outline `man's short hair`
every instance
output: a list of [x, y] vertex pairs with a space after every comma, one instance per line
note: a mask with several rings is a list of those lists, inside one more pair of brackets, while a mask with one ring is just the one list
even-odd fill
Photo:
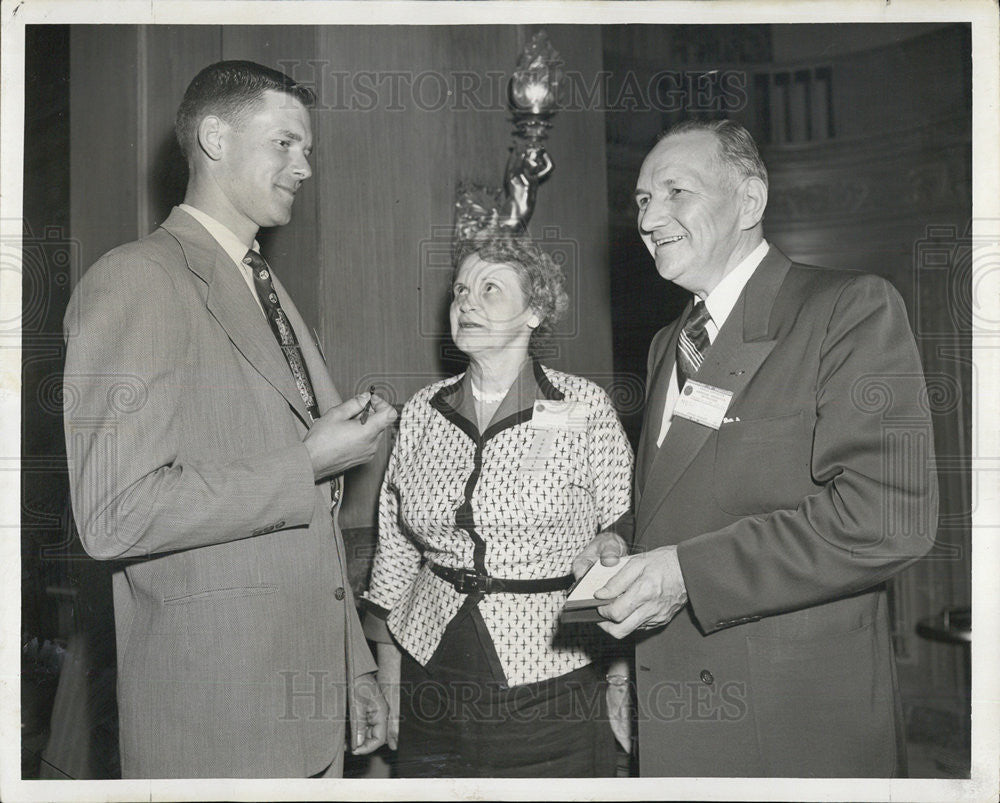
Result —
[[768, 186], [768, 174], [755, 141], [747, 129], [738, 123], [728, 119], [706, 120], [691, 119], [677, 123], [659, 135], [658, 141], [677, 135], [692, 132], [709, 132], [715, 135], [718, 145], [718, 154], [721, 161], [731, 172], [737, 183], [747, 178], [756, 177]]
[[189, 160], [197, 149], [197, 129], [200, 122], [206, 115], [215, 115], [237, 128], [245, 119], [268, 90], [285, 93], [308, 108], [314, 104], [316, 99], [312, 90], [298, 83], [283, 73], [250, 61], [230, 60], [215, 63], [201, 70], [190, 83], [178, 110], [175, 123], [175, 133], [182, 150]]

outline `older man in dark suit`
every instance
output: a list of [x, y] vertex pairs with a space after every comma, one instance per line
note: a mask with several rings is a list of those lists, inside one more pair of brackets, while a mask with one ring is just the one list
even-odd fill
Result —
[[[885, 582], [932, 546], [937, 507], [931, 426], [921, 366], [903, 303], [889, 283], [875, 276], [793, 263], [761, 236], [768, 191], [767, 174], [750, 134], [730, 121], [680, 124], [660, 139], [641, 167], [636, 190], [639, 230], [661, 276], [692, 292], [695, 298], [679, 319], [656, 334], [650, 349], [647, 400], [635, 481], [637, 555], [599, 592], [604, 630], [620, 638], [636, 631], [639, 761], [643, 776], [896, 776], [906, 772]], [[611, 565], [626, 548], [620, 537], [602, 533], [579, 558], [579, 572], [598, 559]]]
[[389, 404], [373, 397], [374, 413], [365, 421], [357, 417], [369, 396], [341, 401], [308, 329], [256, 247], [257, 228], [286, 224], [297, 189], [309, 176], [311, 92], [282, 74], [250, 62], [220, 62], [201, 71], [188, 88], [177, 118], [177, 134], [190, 166], [186, 200], [148, 237], [112, 250], [91, 267], [74, 292], [67, 320], [79, 321], [79, 331], [68, 339], [65, 421], [74, 514], [85, 549], [97, 559], [124, 560], [114, 577], [122, 767], [124, 777], [285, 777], [341, 774], [346, 706], [350, 702], [354, 752], [370, 752], [384, 742], [386, 706], [372, 676], [375, 666], [362, 633], [347, 577], [345, 551], [337, 523], [342, 472], [373, 457], [382, 431], [396, 416]]

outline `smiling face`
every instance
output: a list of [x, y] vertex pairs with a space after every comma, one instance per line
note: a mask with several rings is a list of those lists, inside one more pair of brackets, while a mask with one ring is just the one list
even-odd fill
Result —
[[464, 259], [457, 272], [453, 286], [453, 298], [450, 308], [450, 320], [452, 337], [457, 347], [466, 355], [473, 356], [504, 350], [521, 350], [526, 357], [531, 333], [539, 324], [539, 316], [528, 305], [517, 269], [505, 264], [486, 262], [474, 253]]
[[718, 156], [718, 142], [713, 132], [693, 131], [669, 136], [659, 142], [646, 158], [641, 168], [636, 188], [637, 220], [641, 238], [652, 255], [661, 276], [704, 298], [760, 241], [759, 221], [764, 209], [759, 200], [750, 196], [763, 190], [766, 203], [766, 188], [757, 180], [735, 178]]
[[219, 156], [214, 166], [213, 176], [226, 201], [221, 221], [240, 236], [252, 228], [251, 239], [258, 228], [285, 224], [289, 222], [295, 194], [303, 181], [312, 174], [307, 158], [312, 148], [312, 137], [308, 111], [298, 100], [287, 94], [267, 89], [252, 112], [241, 122], [234, 125], [222, 124], [219, 133]]

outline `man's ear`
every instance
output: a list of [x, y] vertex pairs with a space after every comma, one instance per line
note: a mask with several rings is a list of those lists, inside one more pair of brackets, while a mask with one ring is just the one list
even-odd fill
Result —
[[744, 180], [741, 192], [741, 211], [740, 222], [742, 230], [749, 230], [760, 224], [766, 207], [768, 196], [768, 189], [766, 185], [760, 178], [751, 177]]
[[206, 115], [200, 122], [197, 128], [197, 139], [200, 150], [210, 159], [214, 161], [221, 159], [223, 150], [223, 135], [228, 125], [220, 118], [213, 115]]

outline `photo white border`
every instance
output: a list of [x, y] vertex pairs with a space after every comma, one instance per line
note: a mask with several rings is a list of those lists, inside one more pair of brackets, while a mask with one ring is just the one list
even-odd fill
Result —
[[[1000, 429], [996, 417], [973, 420], [973, 472], [984, 471], [983, 480], [974, 484], [973, 517], [973, 669], [972, 778], [968, 780], [906, 779], [857, 780], [803, 779], [709, 779], [641, 778], [544, 782], [535, 779], [410, 781], [365, 779], [73, 781], [20, 780], [20, 622], [21, 568], [19, 542], [20, 485], [16, 458], [4, 457], [0, 474], [0, 588], [0, 799], [14, 801], [127, 800], [288, 800], [555, 799], [858, 800], [889, 801], [996, 800], [1000, 786], [1000, 572]], [[1000, 268], [1000, 183], [998, 85], [1000, 78], [1000, 45], [996, 4], [988, 0], [799, 0], [692, 2], [591, 2], [584, 0], [521, 2], [366, 2], [318, 0], [20, 0], [3, 0], [0, 91], [0, 322], [21, 318], [21, 276], [15, 266], [22, 214], [24, 102], [24, 25], [45, 23], [192, 24], [342, 25], [707, 23], [972, 22], [973, 63], [973, 234], [986, 244], [973, 281]], [[18, 339], [0, 340], [0, 442], [14, 455], [19, 454], [21, 351]], [[1000, 386], [1000, 331], [976, 328], [974, 343], [978, 397], [995, 398]], [[984, 320], [1000, 320], [1000, 298], [988, 300]], [[973, 405], [980, 414], [995, 407]]]

